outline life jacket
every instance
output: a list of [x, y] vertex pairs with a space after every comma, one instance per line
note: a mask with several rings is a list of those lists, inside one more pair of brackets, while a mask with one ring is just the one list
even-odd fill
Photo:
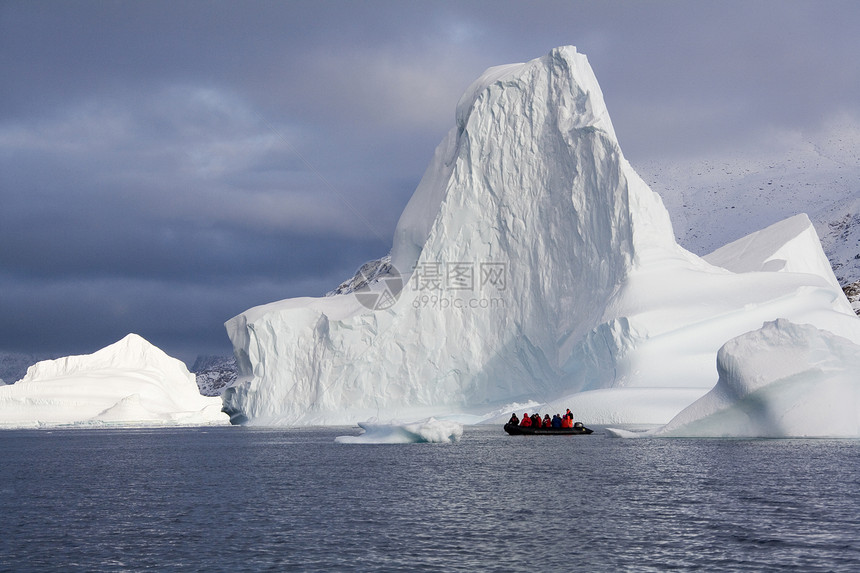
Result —
[[572, 421], [572, 417], [565, 415], [562, 420], [562, 428], [572, 428], [573, 423]]

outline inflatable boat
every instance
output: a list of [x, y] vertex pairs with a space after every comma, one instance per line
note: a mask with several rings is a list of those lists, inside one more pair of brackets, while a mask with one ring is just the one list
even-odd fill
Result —
[[509, 423], [505, 424], [504, 429], [509, 435], [585, 435], [593, 433], [593, 430], [586, 427], [580, 422], [576, 422], [572, 428], [548, 428], [542, 427], [538, 428], [527, 426], [520, 426]]

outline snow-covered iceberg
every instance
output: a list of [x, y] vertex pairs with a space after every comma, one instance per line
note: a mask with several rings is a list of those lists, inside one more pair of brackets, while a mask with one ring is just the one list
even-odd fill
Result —
[[529, 63], [491, 68], [468, 89], [456, 108], [456, 124], [441, 144], [397, 225], [390, 258], [369, 265], [335, 295], [327, 297], [290, 299], [249, 309], [226, 323], [240, 369], [240, 382], [224, 394], [225, 409], [234, 421], [261, 424], [345, 424], [370, 419], [422, 419], [431, 416], [487, 413], [511, 403], [533, 401], [573, 410], [588, 424], [623, 423], [664, 424], [718, 381], [714, 365], [718, 349], [727, 341], [779, 317], [812, 324], [860, 343], [860, 325], [835, 280], [811, 224], [803, 216], [765, 230], [727, 256], [716, 252], [710, 262], [677, 246], [666, 208], [622, 156], [599, 86], [585, 56], [565, 46]]
[[0, 387], [0, 428], [59, 426], [148, 426], [229, 424], [229, 418], [221, 410], [221, 399], [201, 396], [194, 377], [182, 362], [169, 356], [138, 335], [129, 334], [125, 338], [90, 355], [73, 356], [39, 362], [29, 368], [24, 378], [12, 385]]
[[720, 350], [717, 357], [718, 382], [711, 391], [681, 412], [666, 425], [645, 435], [672, 437], [860, 437], [860, 346], [848, 340], [810, 325], [799, 325], [781, 319], [766, 324], [760, 329], [740, 336], [726, 343]]

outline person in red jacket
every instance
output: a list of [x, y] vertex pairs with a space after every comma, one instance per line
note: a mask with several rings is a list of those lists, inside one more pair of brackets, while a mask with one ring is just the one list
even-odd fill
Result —
[[543, 428], [551, 428], [552, 426], [551, 420], [548, 414], [547, 413], [544, 417], [543, 422]]
[[524, 413], [522, 418], [520, 422], [520, 426], [525, 427], [530, 427], [532, 424], [531, 418], [529, 417], [527, 413]]

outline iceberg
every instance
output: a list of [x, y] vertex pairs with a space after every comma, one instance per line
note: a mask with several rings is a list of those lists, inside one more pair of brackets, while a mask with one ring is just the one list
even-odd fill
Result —
[[717, 357], [718, 382], [707, 394], [683, 410], [666, 425], [642, 435], [660, 437], [769, 437], [774, 438], [797, 437], [860, 437], [860, 346], [844, 338], [810, 325], [799, 325], [783, 319], [765, 323], [759, 330], [744, 334], [726, 343], [720, 350]]
[[226, 425], [230, 420], [221, 410], [221, 399], [201, 396], [194, 378], [182, 362], [168, 355], [136, 334], [130, 334], [119, 341], [89, 355], [73, 356], [39, 362], [29, 368], [25, 376], [15, 384], [0, 387], [0, 428], [18, 428], [64, 426], [83, 426], [88, 427]]
[[358, 444], [390, 444], [413, 443], [452, 443], [457, 442], [462, 438], [463, 430], [462, 424], [453, 421], [429, 419], [423, 421], [408, 423], [396, 423], [382, 424], [365, 422], [357, 424], [361, 429], [361, 433], [355, 436], [349, 435], [336, 437], [335, 441], [339, 443]]
[[819, 238], [812, 223], [807, 215], [801, 213], [730, 243], [704, 256], [705, 261], [736, 273], [755, 272], [782, 272], [805, 273], [818, 275], [828, 280], [832, 286], [840, 287], [839, 283], [828, 260], [820, 256], [822, 250]]
[[833, 276], [812, 225], [802, 214], [702, 258], [678, 246], [663, 200], [646, 185], [622, 155], [599, 85], [586, 57], [572, 47], [561, 47], [531, 62], [491, 68], [468, 89], [456, 107], [455, 124], [441, 144], [399, 220], [389, 256], [364, 265], [356, 276], [326, 297], [289, 299], [251, 308], [225, 323], [240, 369], [237, 383], [222, 396], [232, 422], [266, 425], [344, 424], [361, 421], [485, 415], [512, 403], [534, 402], [571, 408], [588, 424], [664, 424], [716, 385], [716, 353], [729, 340], [780, 317], [817, 326], [860, 344], [860, 324]]

